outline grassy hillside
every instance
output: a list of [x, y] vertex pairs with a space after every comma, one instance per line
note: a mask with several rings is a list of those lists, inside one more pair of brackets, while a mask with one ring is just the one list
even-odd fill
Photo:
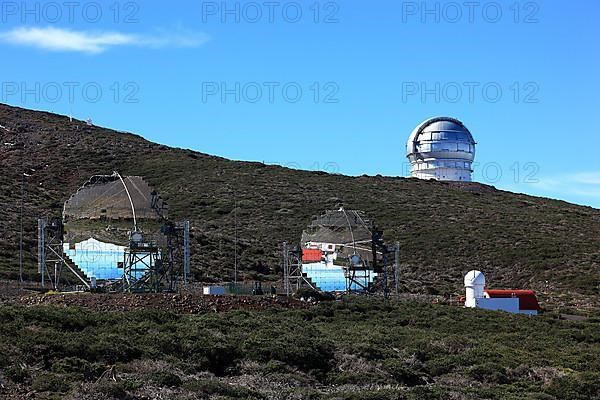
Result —
[[0, 105], [0, 124], [9, 130], [0, 128], [0, 198], [3, 206], [0, 210], [0, 277], [15, 278], [18, 264], [18, 217], [21, 171], [29, 173], [25, 183], [25, 237], [27, 276], [35, 279], [36, 218], [41, 215], [60, 215], [63, 202], [92, 175], [118, 171], [123, 174], [142, 176], [157, 189], [170, 206], [170, 215], [177, 219], [190, 218], [193, 226], [193, 268], [196, 279], [231, 279], [233, 269], [234, 213], [238, 216], [240, 267], [247, 278], [275, 279], [280, 273], [280, 246], [283, 241], [297, 242], [303, 229], [315, 214], [339, 204], [366, 211], [384, 230], [388, 241], [401, 241], [403, 290], [449, 295], [462, 292], [462, 274], [472, 268], [482, 269], [495, 287], [530, 287], [546, 293], [545, 299], [551, 303], [597, 301], [600, 283], [600, 210], [547, 199], [504, 192], [485, 185], [431, 182], [389, 177], [351, 177], [293, 170], [255, 163], [235, 162], [187, 150], [175, 149], [149, 142], [140, 137], [95, 127], [60, 116]]
[[377, 299], [349, 298], [341, 302], [324, 303], [310, 309], [246, 311], [182, 315], [164, 311], [102, 312], [74, 308], [5, 306], [0, 307], [0, 397], [8, 400], [25, 398], [33, 390], [37, 399], [139, 399], [158, 398], [187, 399], [385, 399], [588, 400], [600, 397], [600, 322], [597, 318], [579, 322], [560, 321], [551, 315], [536, 318], [421, 303], [385, 303]]

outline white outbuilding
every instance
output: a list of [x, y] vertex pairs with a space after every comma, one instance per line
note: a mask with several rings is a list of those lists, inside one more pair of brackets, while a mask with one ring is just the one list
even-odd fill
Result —
[[535, 292], [532, 290], [508, 290], [504, 289], [500, 290], [496, 289], [494, 290], [485, 288], [485, 277], [481, 271], [474, 270], [469, 272], [464, 276], [465, 294], [465, 307], [472, 308], [483, 308], [481, 309], [504, 311], [514, 313], [533, 315], [537, 315], [540, 309]]

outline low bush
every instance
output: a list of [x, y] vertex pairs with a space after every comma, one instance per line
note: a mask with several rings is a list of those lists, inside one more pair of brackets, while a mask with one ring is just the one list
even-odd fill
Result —
[[166, 371], [154, 372], [150, 377], [151, 381], [155, 384], [162, 387], [168, 387], [175, 388], [181, 386], [183, 382], [179, 376], [171, 372]]
[[56, 373], [63, 374], [77, 374], [82, 376], [86, 380], [97, 379], [105, 369], [101, 363], [91, 363], [85, 360], [75, 357], [67, 357], [57, 361], [52, 365], [51, 370]]
[[246, 388], [225, 383], [212, 379], [205, 379], [203, 380], [194, 380], [185, 383], [183, 387], [187, 390], [199, 395], [218, 396], [222, 396], [228, 399], [261, 399], [262, 396], [251, 390]]
[[572, 373], [563, 377], [555, 379], [547, 389], [546, 393], [554, 396], [559, 399], [581, 400], [598, 399], [600, 398], [600, 374], [596, 371], [587, 371], [582, 373]]
[[[324, 302], [310, 309], [241, 311], [187, 315], [148, 311], [133, 311], [128, 313], [81, 311], [68, 308], [0, 306], [0, 358], [4, 365], [0, 368], [4, 383], [43, 393], [52, 398], [79, 398], [75, 392], [88, 393], [100, 375], [113, 366], [118, 384], [106, 388], [106, 397], [120, 398], [126, 392], [141, 398], [153, 389], [170, 387], [184, 398], [210, 396], [236, 398], [284, 397], [281, 387], [289, 389], [289, 398], [370, 398], [443, 399], [454, 398], [487, 399], [587, 399], [598, 397], [600, 349], [597, 337], [600, 320], [564, 321], [543, 315], [535, 318], [421, 303], [349, 297], [337, 302]], [[257, 389], [244, 389], [240, 382], [256, 385]]]
[[38, 392], [67, 393], [70, 389], [70, 385], [67, 381], [66, 377], [55, 374], [49, 373], [41, 373], [34, 378], [31, 385], [32, 389]]
[[15, 383], [24, 383], [29, 380], [30, 374], [27, 369], [20, 366], [14, 366], [7, 368], [4, 372], [4, 376], [8, 379]]
[[384, 361], [384, 368], [393, 378], [395, 382], [404, 386], [409, 386], [409, 387], [428, 384], [427, 383], [430, 379], [427, 375], [417, 369], [407, 366], [404, 362], [394, 359]]
[[503, 384], [508, 383], [508, 378], [505, 369], [497, 364], [493, 363], [486, 363], [478, 365], [472, 367], [468, 370], [468, 374], [475, 380], [481, 382], [491, 384]]
[[327, 371], [331, 366], [331, 361], [333, 357], [333, 346], [318, 336], [314, 330], [304, 329], [298, 326], [294, 327], [288, 326], [264, 326], [251, 333], [241, 346], [243, 352], [248, 358], [265, 363], [272, 360], [276, 360], [308, 372], [312, 370]]
[[94, 384], [94, 390], [99, 394], [103, 395], [106, 399], [115, 400], [128, 400], [132, 398], [127, 392], [123, 386], [121, 382], [102, 381]]

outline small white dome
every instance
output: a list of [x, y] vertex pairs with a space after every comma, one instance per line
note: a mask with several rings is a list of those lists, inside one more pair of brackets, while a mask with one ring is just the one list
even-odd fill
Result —
[[464, 278], [464, 284], [466, 287], [477, 286], [485, 286], [485, 277], [484, 275], [481, 271], [473, 270], [467, 273]]

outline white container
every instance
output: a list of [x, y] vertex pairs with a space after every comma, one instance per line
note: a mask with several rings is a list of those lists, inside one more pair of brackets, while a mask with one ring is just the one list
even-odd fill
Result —
[[497, 311], [503, 311], [513, 313], [520, 313], [519, 306], [519, 298], [476, 298], [476, 307], [488, 310]]
[[226, 291], [224, 287], [220, 286], [204, 286], [203, 289], [203, 294], [206, 295], [225, 295]]

